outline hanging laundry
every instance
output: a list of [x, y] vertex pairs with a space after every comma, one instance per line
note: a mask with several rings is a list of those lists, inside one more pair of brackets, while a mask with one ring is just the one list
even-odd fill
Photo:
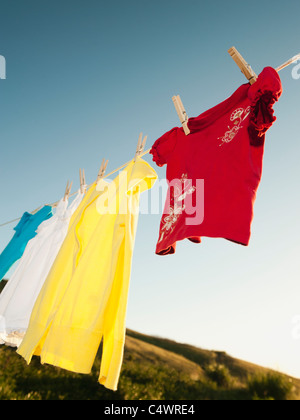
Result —
[[29, 241], [36, 236], [36, 231], [39, 225], [44, 221], [52, 217], [53, 216], [52, 207], [48, 206], [45, 206], [40, 210], [36, 214], [24, 213], [19, 223], [14, 229], [16, 232], [12, 239], [0, 256], [0, 282], [4, 277], [5, 275], [13, 265], [17, 261], [21, 258]]
[[42, 363], [54, 365], [70, 371], [86, 374], [90, 372], [101, 341], [103, 338], [103, 350], [99, 382], [109, 389], [116, 390], [122, 364], [125, 339], [125, 326], [132, 257], [138, 218], [140, 193], [152, 188], [157, 178], [156, 172], [143, 159], [138, 159], [136, 163], [132, 162], [125, 168], [113, 182], [109, 183], [102, 179], [95, 185], [90, 188], [73, 218], [66, 238], [37, 300], [33, 310], [28, 330], [17, 352], [29, 363], [33, 355], [39, 355]]
[[[262, 174], [265, 134], [275, 121], [273, 106], [282, 93], [282, 86], [278, 73], [272, 68], [268, 67], [263, 70], [255, 84], [243, 84], [230, 98], [196, 118], [190, 118], [188, 124], [191, 134], [186, 136], [182, 128], [174, 128], [155, 142], [150, 152], [158, 166], [167, 165], [168, 194], [160, 226], [160, 230], [156, 253], [162, 255], [175, 253], [177, 241], [187, 239], [200, 244], [202, 236], [224, 238], [245, 245], [249, 244], [253, 214], [253, 207]], [[204, 179], [204, 185], [198, 182]]]
[[65, 238], [66, 237], [71, 217], [79, 205], [84, 195], [79, 191], [76, 198], [68, 208], [68, 200], [61, 199], [56, 209], [54, 216], [41, 224], [37, 231], [37, 236], [29, 241], [18, 266], [0, 296], [0, 344], [4, 344], [15, 347], [19, 346], [23, 338], [28, 327], [31, 313], [36, 300], [43, 285]]

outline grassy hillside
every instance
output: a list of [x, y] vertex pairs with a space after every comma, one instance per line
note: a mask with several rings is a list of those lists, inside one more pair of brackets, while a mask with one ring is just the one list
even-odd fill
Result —
[[250, 363], [233, 358], [222, 352], [204, 350], [188, 345], [161, 338], [149, 336], [128, 330], [127, 334], [124, 361], [118, 391], [114, 392], [108, 391], [97, 383], [101, 358], [101, 348], [98, 353], [91, 375], [79, 375], [49, 366], [41, 365], [38, 358], [34, 358], [30, 366], [27, 366], [23, 359], [16, 354], [15, 350], [4, 346], [0, 346], [0, 400], [16, 399], [23, 400], [87, 400], [178, 400], [182, 399], [213, 400], [287, 399], [300, 400], [300, 380], [288, 377]]

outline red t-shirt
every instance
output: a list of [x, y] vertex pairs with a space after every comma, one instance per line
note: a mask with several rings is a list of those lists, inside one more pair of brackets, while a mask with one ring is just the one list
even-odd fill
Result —
[[245, 245], [249, 244], [253, 214], [253, 207], [262, 173], [265, 134], [275, 121], [273, 106], [282, 93], [282, 85], [278, 74], [272, 67], [267, 67], [260, 74], [256, 83], [242, 85], [230, 98], [196, 118], [189, 118], [188, 125], [191, 132], [187, 137], [182, 128], [175, 128], [165, 134], [155, 142], [150, 152], [158, 166], [167, 165], [168, 194], [160, 226], [160, 230], [156, 253], [162, 255], [175, 253], [176, 242], [187, 238], [196, 243], [201, 242], [201, 236], [224, 238]]

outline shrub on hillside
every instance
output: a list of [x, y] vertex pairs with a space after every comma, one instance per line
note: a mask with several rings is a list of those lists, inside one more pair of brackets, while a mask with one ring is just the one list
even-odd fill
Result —
[[292, 383], [288, 379], [281, 375], [274, 373], [269, 373], [264, 375], [256, 375], [248, 380], [248, 388], [250, 393], [253, 400], [287, 400], [291, 394], [292, 388]]
[[224, 388], [228, 388], [231, 384], [232, 383], [232, 379], [229, 371], [227, 367], [221, 364], [213, 363], [215, 364], [208, 365], [205, 369], [206, 374], [212, 381], [216, 383], [218, 387]]

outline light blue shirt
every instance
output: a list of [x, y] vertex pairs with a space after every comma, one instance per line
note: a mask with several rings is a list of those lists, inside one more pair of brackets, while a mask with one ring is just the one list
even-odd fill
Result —
[[29, 241], [37, 235], [36, 231], [40, 224], [53, 216], [52, 206], [44, 206], [43, 208], [33, 215], [27, 212], [23, 214], [22, 218], [18, 224], [14, 229], [16, 232], [12, 239], [4, 250], [0, 256], [0, 282], [5, 275], [16, 261], [18, 261], [22, 256]]

